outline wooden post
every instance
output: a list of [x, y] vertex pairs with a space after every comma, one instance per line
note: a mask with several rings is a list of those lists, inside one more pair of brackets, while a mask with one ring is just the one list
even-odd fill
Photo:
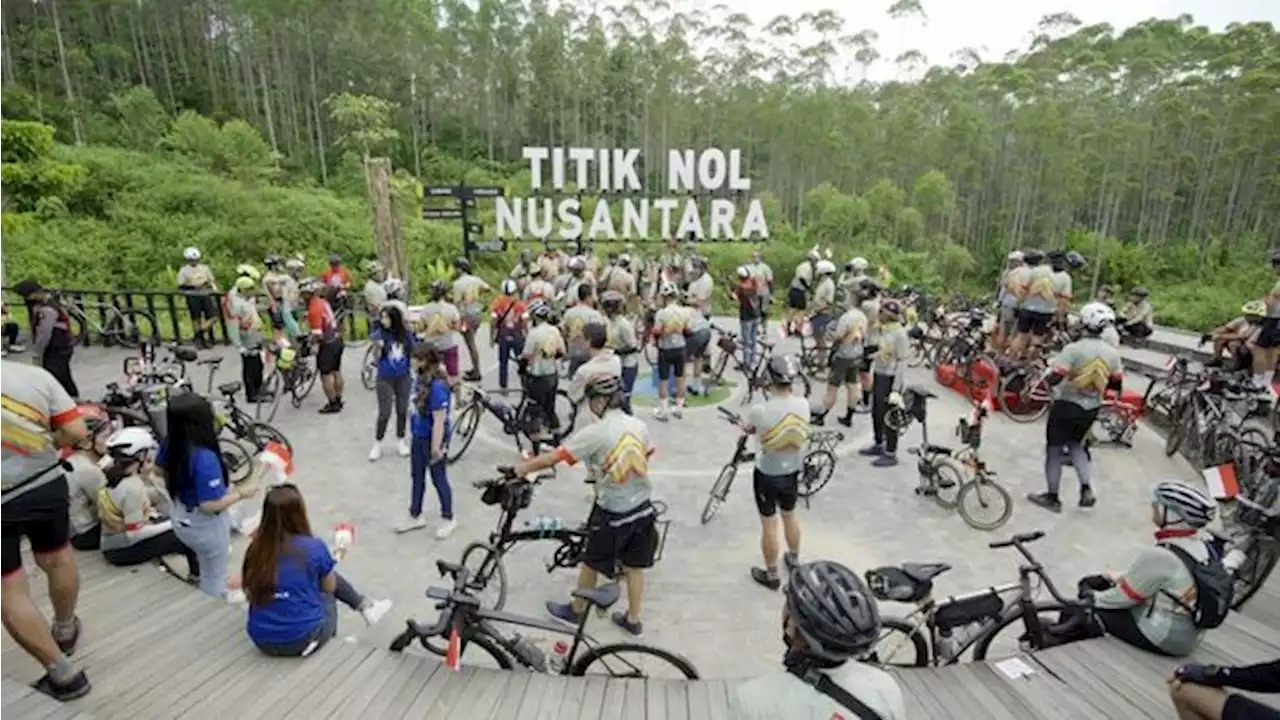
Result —
[[406, 288], [410, 287], [410, 269], [400, 223], [395, 209], [390, 186], [391, 167], [390, 160], [386, 158], [369, 158], [368, 165], [369, 188], [374, 215], [374, 231], [378, 258], [389, 274], [404, 281]]

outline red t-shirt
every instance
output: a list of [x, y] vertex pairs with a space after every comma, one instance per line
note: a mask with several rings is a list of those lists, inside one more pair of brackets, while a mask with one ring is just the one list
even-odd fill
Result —
[[336, 269], [332, 268], [323, 272], [320, 276], [321, 282], [329, 287], [336, 288], [348, 288], [352, 285], [349, 273], [345, 267], [340, 266]]
[[505, 295], [494, 298], [491, 307], [491, 315], [498, 333], [506, 337], [522, 334], [524, 327], [524, 317], [526, 310], [526, 305], [522, 300]]
[[337, 329], [336, 320], [332, 308], [328, 302], [322, 298], [313, 296], [309, 302], [307, 310], [308, 321], [312, 335], [320, 334], [323, 340], [329, 340], [337, 336]]

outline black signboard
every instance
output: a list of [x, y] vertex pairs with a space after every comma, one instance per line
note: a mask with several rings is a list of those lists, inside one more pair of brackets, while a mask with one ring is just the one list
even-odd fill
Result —
[[458, 208], [423, 208], [423, 219], [459, 219], [463, 217], [462, 209]]
[[464, 187], [463, 192], [469, 194], [474, 197], [492, 198], [505, 196], [505, 188], [497, 186], [480, 186], [478, 187]]
[[456, 186], [427, 186], [424, 191], [425, 195], [429, 197], [452, 197], [459, 195], [459, 188]]

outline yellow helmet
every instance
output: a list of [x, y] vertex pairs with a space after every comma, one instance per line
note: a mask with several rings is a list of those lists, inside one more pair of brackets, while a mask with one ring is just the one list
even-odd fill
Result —
[[1248, 302], [1243, 305], [1241, 312], [1245, 315], [1257, 316], [1261, 317], [1266, 315], [1266, 306], [1261, 300], [1254, 300]]
[[251, 264], [242, 264], [237, 266], [236, 271], [236, 276], [243, 278], [248, 277], [255, 283], [261, 279], [261, 274], [256, 267]]
[[236, 289], [242, 291], [247, 291], [252, 290], [256, 287], [257, 283], [252, 277], [245, 275], [241, 275], [236, 279], [235, 284]]

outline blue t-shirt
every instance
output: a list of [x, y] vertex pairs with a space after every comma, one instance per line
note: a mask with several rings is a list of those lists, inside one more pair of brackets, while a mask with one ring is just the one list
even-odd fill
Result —
[[411, 432], [414, 437], [421, 437], [430, 438], [432, 434], [433, 412], [439, 410], [445, 410], [445, 420], [444, 435], [448, 435], [451, 424], [450, 403], [450, 388], [446, 380], [435, 379], [431, 380], [427, 402], [427, 408], [425, 412], [420, 412], [416, 401], [420, 392], [422, 377], [415, 377], [413, 390], [411, 396], [411, 405], [412, 409], [410, 421]]
[[377, 374], [378, 379], [390, 379], [405, 376], [410, 372], [410, 359], [413, 350], [414, 340], [412, 333], [407, 336], [407, 345], [396, 339], [393, 335], [382, 328], [376, 328], [372, 336], [373, 340], [385, 343], [383, 351], [378, 363]]
[[[207, 447], [192, 447], [188, 454], [188, 481], [178, 495], [177, 500], [187, 508], [196, 508], [202, 503], [221, 499], [228, 491], [219, 456]], [[159, 445], [155, 459], [156, 466], [163, 467], [166, 460], [167, 440], [162, 440]]]
[[336, 563], [324, 542], [313, 536], [291, 536], [289, 546], [278, 555], [274, 599], [264, 606], [249, 605], [246, 629], [251, 640], [260, 645], [284, 645], [297, 642], [313, 634], [326, 620], [325, 594], [320, 585], [321, 579], [333, 571]]

